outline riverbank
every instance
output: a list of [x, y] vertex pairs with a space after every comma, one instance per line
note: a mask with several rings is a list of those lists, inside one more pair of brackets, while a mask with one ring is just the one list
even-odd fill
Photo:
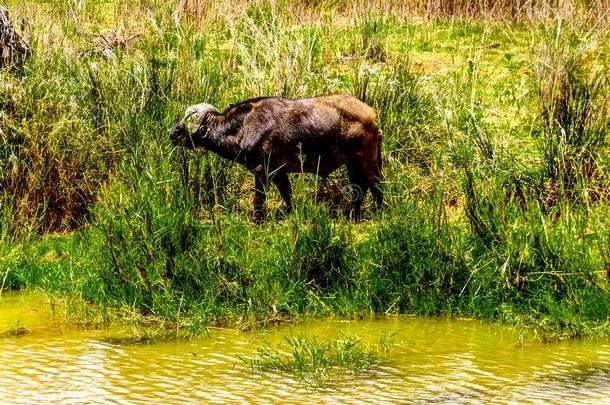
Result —
[[[173, 240], [148, 246], [131, 244], [133, 240], [117, 232], [106, 234], [94, 229], [66, 236], [49, 236], [12, 249], [4, 258], [5, 288], [39, 288], [54, 295], [67, 297], [67, 312], [80, 322], [94, 321], [102, 323], [119, 318], [128, 322], [165, 325], [171, 330], [179, 326], [186, 335], [201, 333], [208, 326], [226, 326], [244, 329], [305, 318], [337, 317], [351, 319], [380, 314], [440, 315], [495, 320], [534, 329], [544, 339], [607, 334], [609, 329], [604, 273], [595, 268], [594, 256], [581, 254], [588, 248], [585, 240], [575, 243], [573, 226], [577, 219], [569, 218], [569, 222], [516, 230], [508, 234], [510, 244], [495, 244], [495, 251], [473, 243], [472, 235], [467, 230], [451, 225], [442, 216], [432, 217], [429, 211], [412, 202], [409, 209], [393, 215], [388, 211], [367, 223], [356, 224], [334, 220], [319, 212], [311, 219], [301, 221], [297, 214], [282, 222], [253, 227], [243, 216], [220, 219], [216, 222], [194, 221], [189, 233]], [[555, 247], [573, 247], [555, 260], [559, 268], [543, 270], [537, 265], [544, 262]], [[527, 249], [526, 241], [540, 239], [548, 250], [533, 250], [527, 259], [515, 255], [517, 249]], [[177, 240], [189, 240], [189, 245], [180, 250], [174, 244]], [[110, 235], [119, 235], [119, 242], [109, 245]]]
[[[41, 289], [66, 300], [68, 312], [82, 321], [106, 322], [112, 318], [177, 326], [195, 335], [213, 325], [241, 328], [311, 317], [359, 318], [377, 314], [445, 315], [498, 321], [533, 329], [544, 339], [607, 334], [610, 329], [609, 137], [607, 68], [609, 40], [604, 11], [568, 1], [555, 11], [541, 8], [526, 18], [520, 14], [442, 14], [435, 18], [408, 7], [366, 6], [355, 2], [349, 7], [261, 1], [238, 7], [220, 2], [214, 5], [140, 4], [127, 10], [122, 3], [88, 4], [80, 11], [49, 3], [11, 2], [9, 11], [16, 19], [29, 15], [32, 56], [21, 71], [0, 71], [0, 273], [3, 289]], [[326, 93], [353, 93], [378, 110], [383, 136], [385, 210], [372, 215], [368, 200], [363, 223], [345, 222], [342, 211], [349, 203], [349, 189], [344, 171], [334, 174], [323, 188], [313, 176], [294, 175], [295, 211], [285, 219], [256, 226], [248, 221], [253, 183], [248, 171], [209, 152], [179, 150], [170, 144], [166, 130], [181, 117], [187, 105], [205, 101], [223, 109], [231, 103], [262, 94], [305, 97]], [[269, 218], [275, 218], [281, 202], [274, 188], [270, 191]]]

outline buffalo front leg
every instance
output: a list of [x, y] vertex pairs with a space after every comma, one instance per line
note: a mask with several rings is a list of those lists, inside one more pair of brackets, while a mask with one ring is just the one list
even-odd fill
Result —
[[266, 198], [267, 184], [267, 180], [265, 176], [257, 175], [255, 173], [255, 180], [254, 195], [253, 206], [252, 221], [257, 224], [262, 223], [265, 219], [265, 211], [264, 206]]
[[292, 209], [291, 194], [291, 185], [288, 176], [287, 172], [280, 171], [274, 176], [272, 180], [279, 190], [280, 194], [286, 205], [285, 214], [289, 214]]
[[357, 221], [361, 220], [362, 210], [362, 204], [363, 200], [368, 188], [366, 184], [362, 181], [357, 182], [352, 182], [352, 188], [350, 208], [350, 216], [352, 220]]

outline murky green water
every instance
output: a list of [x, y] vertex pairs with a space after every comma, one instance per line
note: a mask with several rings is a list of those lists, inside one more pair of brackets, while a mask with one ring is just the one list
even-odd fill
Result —
[[[0, 299], [0, 402], [7, 403], [160, 403], [256, 402], [261, 403], [394, 403], [439, 401], [458, 403], [519, 402], [593, 403], [610, 402], [610, 341], [575, 341], [553, 344], [521, 343], [513, 332], [497, 325], [487, 325], [472, 321], [408, 318], [353, 322], [319, 321], [273, 329], [263, 333], [240, 333], [229, 331], [213, 331], [211, 336], [191, 341], [134, 344], [116, 343], [116, 331], [106, 330], [89, 331], [66, 329], [54, 319], [48, 303], [32, 295], [5, 293]], [[393, 334], [394, 347], [390, 361], [357, 378], [314, 388], [289, 375], [269, 373], [255, 374], [236, 360], [235, 354], [252, 355], [264, 340], [276, 344], [286, 335], [316, 336], [320, 339], [339, 337], [341, 332], [357, 335], [373, 343], [386, 334]]]

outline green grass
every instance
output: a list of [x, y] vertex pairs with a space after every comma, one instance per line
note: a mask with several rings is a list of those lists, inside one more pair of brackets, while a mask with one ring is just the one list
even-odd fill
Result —
[[[83, 319], [155, 321], [197, 333], [209, 325], [251, 326], [306, 316], [354, 317], [380, 313], [468, 316], [532, 326], [549, 338], [607, 333], [610, 311], [608, 205], [608, 81], [603, 71], [608, 65], [608, 31], [602, 14], [558, 11], [561, 18], [551, 19], [542, 5], [534, 18], [505, 21], [500, 9], [487, 20], [465, 2], [452, 20], [440, 8], [436, 17], [424, 14], [416, 1], [406, 8], [365, 7], [357, 2], [318, 2], [306, 6], [285, 0], [275, 7], [262, 0], [243, 7], [197, 2], [184, 6], [146, 2], [123, 11], [117, 3], [90, 4], [76, 17], [54, 3], [12, 2], [12, 16], [32, 16], [30, 41], [33, 53], [21, 72], [0, 71], [0, 281], [3, 289], [37, 288], [69, 298], [70, 310]], [[185, 106], [204, 101], [222, 108], [242, 99], [263, 94], [306, 97], [326, 93], [354, 93], [380, 112], [383, 142], [385, 209], [354, 225], [341, 215], [350, 200], [345, 172], [333, 174], [324, 189], [313, 176], [293, 175], [295, 211], [284, 220], [256, 226], [248, 221], [253, 181], [245, 169], [205, 151], [187, 151], [171, 146], [166, 130], [182, 116]], [[270, 190], [270, 219], [282, 204], [275, 189]]]
[[254, 372], [260, 373], [274, 371], [293, 374], [298, 378], [311, 384], [321, 385], [326, 384], [342, 376], [354, 376], [370, 370], [380, 363], [386, 361], [392, 345], [389, 337], [382, 338], [374, 348], [366, 347], [357, 336], [346, 336], [342, 339], [335, 340], [321, 341], [314, 336], [313, 338], [286, 336], [284, 344], [280, 343], [275, 347], [268, 343], [257, 349], [256, 355], [250, 358], [238, 354], [237, 358]]

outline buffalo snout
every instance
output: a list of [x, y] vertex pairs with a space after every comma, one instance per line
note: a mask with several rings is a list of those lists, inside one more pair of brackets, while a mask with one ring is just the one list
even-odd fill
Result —
[[171, 142], [175, 145], [183, 145], [186, 140], [189, 136], [188, 131], [184, 123], [180, 122], [175, 124], [171, 127], [169, 131], [169, 135]]

